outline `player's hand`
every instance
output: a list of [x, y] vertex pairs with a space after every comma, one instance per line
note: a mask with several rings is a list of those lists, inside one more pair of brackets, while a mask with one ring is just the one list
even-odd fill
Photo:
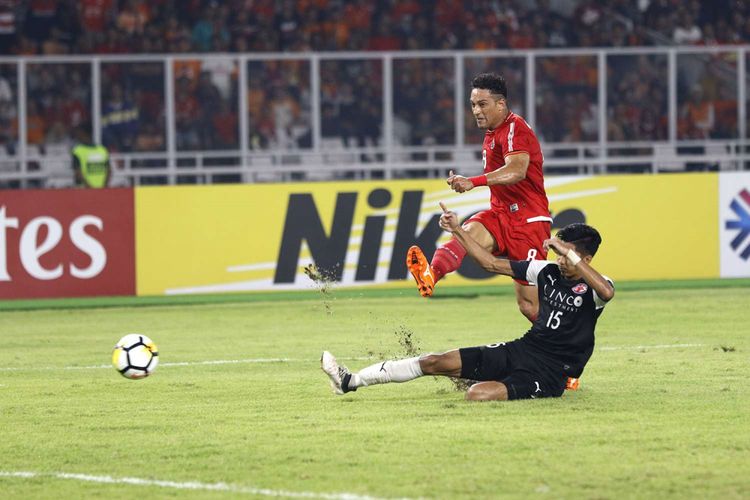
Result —
[[569, 249], [573, 248], [573, 246], [555, 237], [551, 237], [553, 238], [548, 239], [543, 242], [543, 249], [548, 252], [551, 248], [557, 255], [562, 255], [567, 254]]
[[449, 176], [446, 180], [450, 186], [452, 190], [456, 192], [461, 193], [471, 190], [474, 186], [472, 182], [467, 178], [463, 176], [457, 175], [451, 170], [449, 173]]
[[456, 176], [453, 170], [451, 170], [450, 169], [448, 179], [447, 177], [446, 181], [449, 186], [453, 184], [452, 183], [453, 180]]
[[443, 202], [439, 202], [443, 213], [440, 218], [439, 222], [439, 226], [444, 230], [448, 232], [454, 232], [458, 229], [459, 225], [458, 217], [456, 213], [449, 211]]

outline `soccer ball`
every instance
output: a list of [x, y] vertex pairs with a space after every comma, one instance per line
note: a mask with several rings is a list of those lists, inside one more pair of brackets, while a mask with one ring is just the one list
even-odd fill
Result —
[[125, 377], [131, 379], [138, 379], [147, 377], [154, 372], [158, 364], [158, 349], [155, 343], [147, 336], [139, 334], [128, 334], [121, 338], [114, 347], [112, 355], [112, 363], [116, 370]]

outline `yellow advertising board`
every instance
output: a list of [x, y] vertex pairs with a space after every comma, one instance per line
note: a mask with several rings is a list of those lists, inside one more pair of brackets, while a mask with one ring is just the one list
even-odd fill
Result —
[[[463, 218], [489, 206], [489, 193], [485, 187], [461, 194], [453, 193], [442, 180], [410, 180], [406, 181], [380, 181], [212, 186], [146, 187], [136, 189], [136, 250], [138, 295], [204, 293], [280, 289], [310, 289], [313, 285], [301, 268], [314, 262], [342, 286], [408, 286], [407, 273], [404, 263], [406, 249], [416, 242], [429, 254], [448, 237], [437, 228], [441, 200]], [[717, 188], [718, 174], [680, 174], [653, 176], [554, 177], [547, 179], [546, 187], [555, 222], [553, 229], [570, 222], [586, 222], [600, 230], [604, 240], [595, 261], [598, 269], [617, 280], [719, 277]], [[461, 270], [441, 282], [439, 287], [475, 283], [509, 284], [509, 277], [489, 277], [468, 261]]]
[[595, 267], [616, 280], [633, 280], [711, 278], [719, 277], [718, 214], [718, 175], [711, 173], [690, 174], [607, 176], [597, 176], [555, 186], [556, 182], [564, 182], [566, 178], [552, 178], [547, 189], [551, 210], [555, 215], [566, 209], [577, 208], [583, 211], [586, 222], [600, 230], [603, 242], [595, 259]]

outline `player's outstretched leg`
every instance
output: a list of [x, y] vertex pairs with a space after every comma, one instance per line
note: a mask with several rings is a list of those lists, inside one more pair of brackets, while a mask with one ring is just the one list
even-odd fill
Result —
[[414, 278], [417, 284], [420, 294], [424, 297], [428, 297], [432, 295], [434, 289], [435, 283], [434, 275], [431, 267], [422, 251], [418, 246], [415, 245], [410, 247], [407, 253], [406, 263], [407, 267]]
[[[339, 395], [356, 390], [360, 387], [394, 382], [399, 383], [409, 381], [424, 375], [423, 371], [420, 365], [420, 357], [414, 357], [405, 359], [381, 361], [365, 368], [356, 373], [352, 373], [345, 367], [338, 364], [334, 356], [329, 351], [324, 351], [321, 357], [321, 368], [328, 375], [334, 393]], [[435, 372], [436, 376], [443, 373]], [[432, 355], [433, 358], [441, 355]]]

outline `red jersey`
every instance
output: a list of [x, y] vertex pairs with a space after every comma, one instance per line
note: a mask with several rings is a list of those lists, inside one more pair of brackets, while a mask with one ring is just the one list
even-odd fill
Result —
[[530, 159], [525, 179], [515, 184], [490, 186], [492, 210], [510, 214], [514, 220], [526, 222], [546, 221], [551, 222], [547, 196], [544, 187], [542, 167], [543, 163], [543, 155], [537, 138], [532, 129], [520, 115], [510, 112], [505, 120], [495, 129], [487, 130], [483, 145], [483, 163], [485, 175], [504, 166], [506, 157], [514, 154], [527, 153]]

